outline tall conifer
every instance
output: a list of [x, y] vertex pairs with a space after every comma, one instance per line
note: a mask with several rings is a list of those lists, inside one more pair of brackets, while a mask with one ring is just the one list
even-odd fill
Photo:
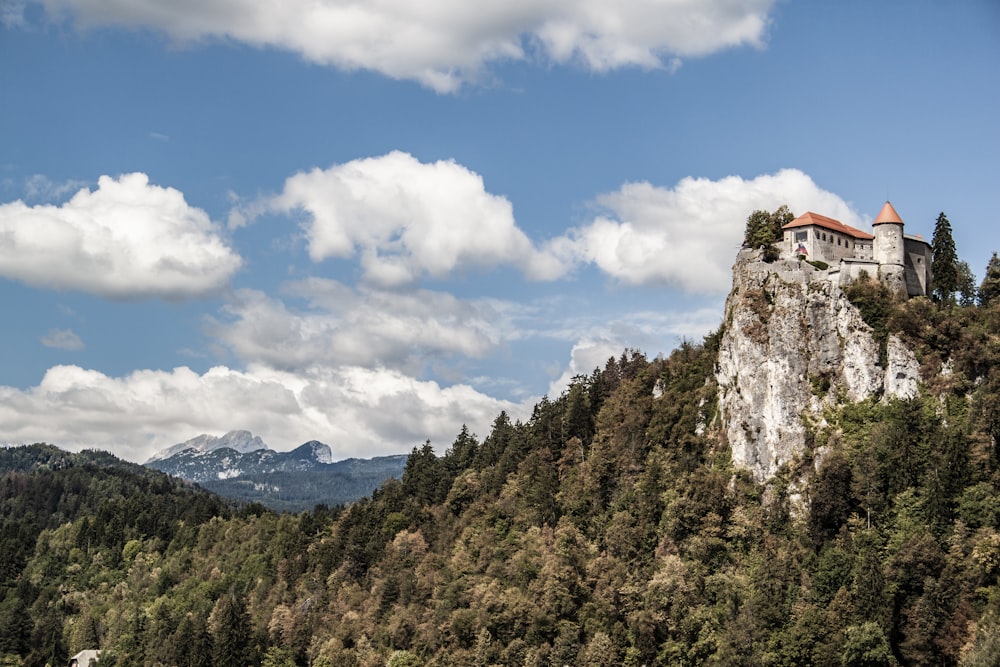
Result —
[[984, 278], [978, 290], [978, 301], [981, 306], [987, 306], [992, 303], [1000, 297], [1000, 258], [995, 251], [987, 266]]
[[941, 212], [936, 221], [932, 241], [932, 255], [933, 295], [936, 301], [943, 302], [951, 302], [959, 288], [959, 270], [957, 254], [950, 223], [944, 212]]

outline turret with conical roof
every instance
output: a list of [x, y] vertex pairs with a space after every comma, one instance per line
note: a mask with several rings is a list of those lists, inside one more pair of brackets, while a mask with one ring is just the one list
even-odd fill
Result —
[[895, 293], [905, 297], [907, 293], [905, 273], [905, 260], [904, 223], [890, 202], [887, 200], [873, 223], [874, 240], [873, 245], [873, 257], [879, 264], [879, 271], [880, 279]]

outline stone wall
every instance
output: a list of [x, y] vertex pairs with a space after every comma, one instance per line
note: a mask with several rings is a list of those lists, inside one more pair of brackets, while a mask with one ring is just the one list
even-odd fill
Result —
[[930, 270], [932, 257], [931, 247], [924, 240], [911, 237], [904, 237], [905, 263], [905, 269], [907, 292], [909, 296], [931, 296], [931, 274]]

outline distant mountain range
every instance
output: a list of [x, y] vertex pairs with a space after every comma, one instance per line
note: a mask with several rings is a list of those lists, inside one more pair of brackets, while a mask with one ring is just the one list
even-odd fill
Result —
[[248, 502], [258, 502], [275, 510], [295, 512], [310, 509], [319, 504], [331, 506], [350, 503], [370, 494], [388, 479], [401, 477], [408, 456], [404, 454], [363, 459], [353, 458], [334, 462], [330, 446], [317, 441], [308, 441], [288, 453], [271, 450], [260, 438], [247, 431], [232, 431], [220, 437], [203, 435], [167, 448], [150, 458], [144, 465], [196, 483], [220, 495]]
[[162, 450], [149, 459], [145, 465], [149, 465], [155, 461], [167, 459], [183, 452], [190, 451], [201, 453], [207, 453], [221, 449], [231, 449], [239, 453], [248, 453], [260, 450], [268, 450], [268, 447], [259, 436], [255, 436], [247, 430], [233, 430], [220, 437], [204, 434]]

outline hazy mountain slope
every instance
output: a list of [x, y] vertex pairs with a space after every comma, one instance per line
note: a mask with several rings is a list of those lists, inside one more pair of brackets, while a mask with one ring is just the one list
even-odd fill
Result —
[[[387, 479], [398, 478], [402, 473], [408, 455], [387, 456], [370, 459], [351, 459], [334, 462], [328, 445], [312, 440], [288, 452], [277, 452], [265, 447], [242, 451], [219, 445], [228, 439], [224, 437], [211, 441], [207, 447], [188, 447], [177, 450], [181, 445], [200, 442], [198, 438], [164, 450], [173, 454], [155, 457], [144, 465], [195, 482], [220, 495], [242, 501], [258, 502], [278, 511], [302, 511], [320, 504], [331, 506], [352, 502], [370, 494]], [[242, 441], [252, 440], [263, 445], [259, 439], [246, 434]]]

